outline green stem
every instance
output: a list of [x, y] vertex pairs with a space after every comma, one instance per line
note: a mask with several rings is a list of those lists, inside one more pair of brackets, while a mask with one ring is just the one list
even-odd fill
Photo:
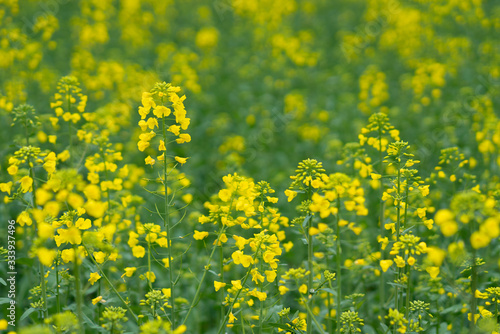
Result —
[[[301, 297], [303, 302], [306, 307], [307, 311], [307, 313], [310, 317], [312, 321], [316, 326], [317, 330], [321, 333], [325, 334], [323, 330], [321, 325], [317, 320], [308, 304], [304, 299], [305, 298]], [[312, 333], [312, 331], [310, 332], [306, 332], [308, 333]]]
[[[190, 305], [186, 315], [182, 323], [183, 326], [189, 318], [190, 315], [193, 309], [198, 302], [198, 299], [201, 292], [201, 288], [205, 279], [207, 272], [209, 271], [211, 262], [217, 248], [215, 245], [212, 249], [207, 265], [205, 265], [205, 269], [203, 273], [202, 277], [199, 283], [193, 299]], [[225, 227], [222, 227], [220, 231], [216, 240], [216, 246], [220, 239], [221, 235], [225, 232]]]
[[[47, 296], [45, 280], [45, 272], [43, 264], [38, 260], [39, 269], [39, 273], [42, 296], [43, 308], [43, 317], [44, 319], [48, 318], [48, 313]], [[29, 173], [32, 180], [33, 181], [32, 186], [32, 193], [33, 197], [32, 208], [36, 209], [37, 205], [36, 198], [36, 186], [34, 170], [31, 164], [31, 160], [32, 159], [28, 158]], [[35, 219], [33, 224], [35, 232], [36, 237], [38, 230], [38, 225]]]
[[75, 287], [76, 293], [76, 305], [77, 315], [78, 321], [79, 333], [84, 334], [85, 330], [83, 326], [83, 322], [82, 301], [82, 295], [80, 279], [80, 271], [78, 251], [78, 250], [75, 244], [73, 247], [75, 253], [74, 264]]
[[[397, 206], [396, 210], [397, 210], [396, 233], [396, 242], [398, 242], [400, 237], [401, 217], [400, 207], [401, 201], [401, 170], [399, 162], [397, 165]], [[399, 311], [399, 289], [397, 285], [395, 288], [395, 309]], [[401, 270], [398, 266], [397, 277], [398, 285], [401, 273]]]
[[[308, 217], [307, 241], [308, 243], [308, 272], [309, 270], [308, 279], [308, 297], [310, 292], [313, 288], [313, 280], [314, 276], [313, 269], [313, 237], [310, 233], [312, 226], [312, 215], [308, 210], [306, 218]], [[309, 313], [307, 313], [307, 319], [306, 317], [307, 327], [307, 333], [312, 333], [312, 325], [311, 318]], [[309, 183], [307, 194], [309, 199], [311, 199], [311, 186]], [[313, 299], [312, 298], [308, 298], [306, 307], [310, 307], [312, 303]]]
[[[380, 192], [379, 196], [380, 202], [379, 201], [380, 209], [379, 216], [380, 230], [380, 234], [383, 239], [385, 231], [384, 222], [384, 202], [382, 199], [384, 191], [383, 183], [382, 179], [384, 170], [383, 169], [383, 163], [382, 140], [382, 133], [381, 124], [379, 123], [378, 131], [379, 151], [379, 172], [381, 176], [380, 181]], [[381, 270], [379, 285], [380, 314], [380, 317], [383, 318], [384, 316], [385, 288], [384, 274]], [[381, 260], [385, 259], [383, 250], [381, 250]]]
[[[252, 266], [250, 265], [248, 270], [241, 285], [242, 287], [236, 294], [228, 309], [228, 311], [225, 316], [223, 321], [217, 333], [217, 334], [221, 334], [229, 317], [229, 316], [232, 312], [233, 307], [245, 285], [250, 275], [251, 269], [252, 271]], [[254, 254], [252, 258], [252, 262], [253, 264], [255, 260], [260, 249], [260, 247], [262, 243], [262, 241], [260, 241], [256, 248], [256, 252]]]
[[[328, 308], [327, 314], [328, 320], [328, 333], [333, 333], [333, 321], [331, 317], [331, 307], [332, 309], [331, 301], [331, 297], [329, 293], [327, 298]], [[331, 290], [333, 290], [331, 283], [331, 281], [328, 282], [329, 288]]]
[[471, 315], [470, 330], [470, 334], [476, 334], [475, 318], [477, 303], [476, 297], [475, 296], [475, 292], [477, 288], [477, 279], [476, 256], [476, 251], [477, 250], [473, 249], [472, 262], [472, 266], [471, 271], [472, 269], [471, 278], [471, 288], [470, 311]]
[[[164, 190], [165, 194], [164, 203], [165, 207], [164, 226], [167, 230], [168, 253], [169, 259], [169, 274], [171, 293], [171, 316], [172, 328], [176, 328], [176, 318], [175, 295], [175, 287], [173, 271], [173, 267], [172, 246], [171, 242], [172, 238], [171, 235], [172, 227], [170, 223], [169, 214], [168, 189], [168, 172], [167, 153], [165, 150], [164, 155]], [[166, 120], [164, 116], [162, 119], [162, 128], [163, 140], [166, 146], [167, 140], [167, 135], [166, 131], [167, 129]]]
[[[69, 120], [68, 123], [68, 130], [69, 144], [69, 148], [71, 162], [73, 160], [72, 157], [72, 131], [71, 120]], [[68, 108], [67, 112], [71, 113], [71, 96], [68, 92], [68, 94], [66, 94], [67, 104], [67, 108]], [[69, 87], [68, 88], [69, 90]]]
[[[216, 246], [218, 245], [215, 246], [219, 248], [219, 256], [220, 276], [221, 282], [224, 283], [224, 264], [223, 249], [223, 245], [221, 242], [220, 246]], [[222, 287], [220, 293], [221, 297], [220, 314], [220, 321], [222, 322], [224, 318], [225, 313], [224, 310], [224, 305], [225, 291], [225, 287]]]
[[147, 235], [148, 255], [148, 285], [151, 291], [153, 290], [151, 280], [151, 245], [150, 240], [149, 238], [150, 234], [149, 231]]
[[[101, 275], [105, 280], [114, 292], [122, 302], [134, 319], [136, 323], [138, 322], [138, 318], [136, 314], [133, 312], [128, 303], [127, 303], [116, 289], [104, 272], [102, 268], [95, 260], [92, 256], [89, 256], [89, 257], [93, 263], [97, 268]], [[82, 245], [85, 249], [88, 254], [90, 254], [89, 250], [86, 245], [82, 242]]]
[[407, 281], [406, 293], [405, 318], [408, 319], [409, 319], [409, 308], [410, 296], [411, 280], [410, 282], [411, 274], [411, 266], [408, 266]]
[[337, 282], [336, 319], [336, 332], [340, 334], [340, 327], [341, 305], [341, 281], [342, 283], [341, 274], [341, 253], [340, 232], [340, 228], [339, 224], [340, 220], [340, 201], [339, 194], [337, 194], [337, 206], [336, 229], [336, 254], [337, 276], [336, 278]]
[[59, 272], [58, 268], [59, 254], [56, 258], [55, 262], [56, 276], [56, 309], [57, 313], [60, 313], [61, 311], [60, 305], [60, 301], [59, 280]]

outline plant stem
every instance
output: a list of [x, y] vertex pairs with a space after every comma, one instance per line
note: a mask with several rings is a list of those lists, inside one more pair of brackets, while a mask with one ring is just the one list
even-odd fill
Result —
[[[164, 223], [164, 227], [166, 227], [167, 231], [168, 254], [169, 258], [169, 274], [171, 293], [171, 316], [172, 328], [176, 328], [176, 321], [175, 298], [175, 291], [173, 271], [172, 245], [171, 242], [172, 239], [171, 234], [171, 226], [169, 216], [168, 186], [168, 171], [167, 156], [167, 152], [165, 149], [164, 156], [164, 180], [163, 180], [165, 196], [164, 200], [165, 210]], [[166, 146], [167, 141], [166, 126], [166, 121], [164, 116], [162, 119], [162, 129], [163, 139]]]
[[[228, 311], [225, 315], [224, 319], [217, 333], [218, 334], [222, 332], [225, 325], [229, 317], [229, 316], [232, 312], [233, 307], [245, 285], [250, 275], [251, 269], [252, 271], [252, 266], [250, 265], [245, 276], [243, 281], [241, 284], [242, 287], [236, 294], [228, 309]], [[256, 248], [256, 252], [254, 254], [252, 258], [252, 263], [254, 262], [260, 249], [261, 243], [262, 245], [262, 240], [261, 240]]]
[[[220, 246], [216, 246], [218, 245], [215, 246], [219, 248], [219, 256], [220, 276], [221, 282], [224, 283], [224, 264], [223, 249], [223, 245], [221, 242]], [[224, 318], [225, 313], [224, 310], [224, 305], [225, 291], [225, 287], [222, 287], [220, 293], [221, 297], [220, 316], [220, 321], [222, 322]], [[220, 239], [216, 240], [219, 241], [219, 240]]]
[[411, 274], [411, 266], [408, 265], [407, 281], [406, 294], [406, 299], [405, 314], [405, 318], [408, 319], [409, 313], [409, 306], [410, 296], [411, 280], [410, 282]]
[[[189, 318], [191, 312], [197, 303], [198, 301], [199, 296], [201, 292], [201, 288], [205, 279], [207, 273], [210, 268], [210, 265], [213, 257], [217, 248], [218, 247], [214, 246], [210, 255], [209, 258], [207, 265], [205, 265], [205, 269], [203, 273], [202, 277], [199, 283], [193, 299], [190, 305], [186, 315], [181, 325], [184, 325]], [[225, 227], [222, 227], [220, 231], [216, 240], [216, 245], [220, 239], [221, 235], [225, 232]]]
[[[316, 327], [320, 333], [324, 334], [322, 327], [317, 320], [308, 304], [304, 299], [305, 298], [301, 297], [303, 302], [306, 307], [308, 315], [309, 315], [312, 320], [312, 321], [316, 326]], [[309, 333], [313, 333], [311, 332], [306, 332]]]
[[76, 303], [77, 315], [78, 321], [79, 333], [84, 334], [85, 332], [83, 325], [82, 301], [82, 295], [80, 279], [80, 271], [78, 251], [78, 250], [75, 244], [73, 247], [75, 253], [74, 262], [75, 289], [76, 291]]
[[149, 230], [147, 236], [148, 254], [148, 285], [151, 291], [153, 290], [151, 280], [151, 246], [149, 234]]
[[[92, 256], [88, 256], [97, 268], [101, 275], [105, 280], [114, 292], [122, 302], [134, 319], [136, 323], [138, 322], [138, 318], [137, 316], [132, 310], [128, 304], [119, 293], [114, 286], [110, 281], [104, 272], [102, 268], [95, 260]], [[88, 254], [90, 254], [89, 250], [86, 245], [82, 242], [82, 245], [85, 249]]]
[[340, 232], [340, 228], [339, 224], [340, 220], [340, 201], [339, 194], [337, 194], [337, 206], [336, 229], [336, 257], [337, 273], [336, 278], [337, 282], [336, 319], [336, 332], [340, 334], [340, 326], [341, 304], [341, 281], [342, 283], [341, 274], [341, 255]]
[[59, 313], [60, 313], [61, 309], [60, 306], [60, 302], [59, 279], [59, 273], [58, 268], [59, 254], [56, 258], [55, 262], [56, 276], [56, 312]]
[[[307, 214], [306, 219], [308, 218], [307, 238], [308, 248], [308, 272], [309, 270], [308, 279], [308, 297], [310, 292], [313, 288], [313, 280], [314, 276], [313, 269], [313, 237], [310, 233], [312, 226], [312, 217], [311, 212], [308, 211]], [[307, 327], [307, 333], [312, 333], [312, 326], [311, 317], [309, 313], [307, 313], [306, 321]], [[307, 194], [309, 199], [311, 199], [311, 186], [309, 183]], [[308, 298], [307, 303], [308, 303], [307, 307], [309, 307], [312, 302], [312, 298]]]
[[470, 330], [470, 334], [476, 334], [475, 318], [477, 303], [476, 297], [475, 296], [475, 292], [477, 288], [477, 279], [476, 256], [476, 251], [477, 250], [473, 249], [472, 259], [471, 278], [471, 290], [470, 311], [471, 315]]
[[[401, 198], [401, 170], [399, 162], [397, 165], [397, 201], [396, 199], [397, 205], [396, 210], [397, 210], [396, 233], [396, 242], [399, 242], [400, 232], [401, 214], [400, 210]], [[399, 289], [397, 285], [395, 288], [395, 309], [399, 311]], [[400, 273], [401, 275], [401, 270], [398, 266], [397, 277], [397, 282], [399, 285]]]
[[[45, 272], [43, 264], [38, 260], [39, 269], [39, 273], [42, 296], [43, 308], [43, 317], [44, 319], [48, 318], [48, 312], [47, 297], [45, 279]], [[29, 173], [32, 180], [33, 181], [32, 186], [32, 191], [33, 199], [32, 208], [35, 209], [37, 205], [36, 202], [36, 186], [34, 170], [31, 164], [31, 160], [32, 159], [28, 158]], [[34, 224], [35, 236], [36, 237], [38, 230], [38, 225], [35, 218], [33, 225]]]
[[[382, 134], [381, 125], [380, 122], [378, 127], [379, 155], [379, 172], [381, 176], [380, 181], [380, 192], [379, 196], [380, 202], [379, 201], [380, 210], [379, 214], [380, 232], [380, 236], [383, 237], [384, 235], [384, 202], [382, 199], [384, 191], [383, 183], [382, 179], [384, 170], [383, 169], [383, 163], [382, 140]], [[384, 272], [382, 271], [380, 275], [379, 288], [380, 311], [380, 315], [383, 319], [384, 313], [384, 307], [383, 307], [385, 299], [385, 287]], [[384, 255], [384, 251], [382, 249], [381, 254], [381, 260], [385, 259]]]

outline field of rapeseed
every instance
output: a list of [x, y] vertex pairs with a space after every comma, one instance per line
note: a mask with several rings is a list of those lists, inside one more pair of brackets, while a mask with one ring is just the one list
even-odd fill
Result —
[[0, 307], [0, 332], [29, 334], [62, 333], [369, 333], [500, 333], [500, 3], [495, 0], [61, 0], [0, 0]]

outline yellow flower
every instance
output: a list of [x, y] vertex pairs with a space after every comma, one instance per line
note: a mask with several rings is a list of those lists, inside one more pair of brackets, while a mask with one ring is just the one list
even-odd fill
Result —
[[180, 133], [179, 138], [176, 139], [176, 142], [179, 144], [181, 144], [185, 142], [190, 142], [191, 140], [191, 136], [188, 134], [187, 134], [183, 133], [185, 134], [181, 134]]
[[442, 234], [446, 237], [448, 237], [454, 235], [458, 230], [458, 225], [455, 221], [451, 220], [441, 223], [440, 227]]
[[58, 247], [63, 243], [80, 244], [82, 240], [80, 230], [76, 227], [74, 226], [67, 229], [58, 229], [59, 234], [54, 237], [55, 240]]
[[446, 256], [446, 252], [438, 247], [433, 246], [427, 248], [427, 256], [430, 261], [436, 266], [440, 267], [443, 261]]
[[395, 261], [396, 265], [401, 268], [405, 267], [405, 261], [402, 257], [398, 255], [397, 257], [396, 255]]
[[186, 162], [188, 158], [184, 158], [176, 156], [175, 155], [175, 160], [182, 165], [185, 163], [186, 163]]
[[426, 270], [432, 278], [436, 278], [440, 271], [439, 267], [433, 266], [429, 267], [427, 267]]
[[156, 106], [153, 111], [154, 115], [158, 118], [168, 117], [170, 115], [171, 111], [170, 109], [164, 106]]
[[297, 195], [297, 192], [287, 189], [288, 190], [284, 190], [286, 191], [284, 192], [287, 197], [289, 203], [290, 202], [294, 199], [293, 198]]
[[151, 271], [147, 271], [149, 272], [146, 272], [145, 276], [147, 280], [148, 280], [152, 283], [154, 283], [156, 279], [155, 273]]
[[232, 195], [230, 190], [226, 189], [221, 189], [218, 194], [219, 198], [224, 202], [228, 202], [230, 200], [231, 196]]
[[9, 166], [7, 170], [9, 174], [9, 175], [13, 175], [17, 174], [18, 170], [18, 167], [16, 165], [13, 165]]
[[316, 235], [320, 233], [319, 229], [315, 227], [311, 227], [308, 232], [309, 232], [309, 235], [312, 236]]
[[43, 168], [50, 174], [54, 173], [56, 168], [56, 156], [54, 152], [50, 152], [45, 158], [44, 161]]
[[455, 220], [454, 219], [454, 215], [450, 210], [446, 209], [440, 209], [435, 215], [434, 220], [437, 225], [441, 225], [446, 222]]
[[205, 231], [201, 232], [196, 230], [194, 232], [193, 238], [196, 240], [202, 240], [207, 237], [209, 233]]
[[10, 196], [11, 192], [11, 189], [13, 184], [12, 182], [9, 182], [5, 183], [0, 183], [0, 191], [5, 192], [7, 192]]
[[72, 262], [75, 260], [75, 252], [73, 248], [68, 248], [70, 249], [64, 249], [61, 253], [61, 258], [65, 263]]
[[8, 326], [8, 321], [4, 319], [1, 319], [0, 322], [0, 330], [6, 330]]
[[265, 274], [268, 282], [274, 282], [274, 279], [275, 281], [277, 275], [276, 272], [277, 271], [271, 270], [267, 270], [269, 271], [265, 271]]
[[241, 281], [239, 280], [231, 280], [231, 283], [233, 287], [234, 288], [238, 290], [242, 289]]
[[490, 237], [486, 234], [482, 232], [478, 231], [474, 231], [476, 232], [473, 232], [470, 238], [471, 246], [475, 249], [483, 248], [489, 245], [490, 241], [491, 241]]
[[91, 273], [90, 276], [89, 280], [88, 280], [91, 284], [92, 285], [98, 281], [101, 277], [98, 273]]
[[141, 246], [134, 246], [132, 249], [133, 256], [137, 258], [143, 258], [145, 255], [145, 248]]
[[171, 296], [171, 288], [163, 288], [162, 291], [163, 294], [168, 298], [172, 297]]
[[21, 226], [28, 225], [26, 226], [31, 226], [32, 224], [32, 220], [29, 215], [28, 212], [24, 211], [17, 217], [17, 221]]
[[381, 269], [382, 267], [383, 272], [387, 272], [387, 271], [389, 268], [393, 263], [393, 261], [391, 260], [381, 260], [380, 263]]
[[146, 123], [147, 122], [141, 119], [138, 123], [138, 124], [141, 128], [142, 131], [146, 131], [148, 127], [148, 124]]
[[54, 235], [54, 228], [49, 224], [44, 222], [40, 222], [38, 225], [38, 234], [40, 238], [44, 239], [48, 239], [53, 237]]
[[97, 263], [101, 264], [103, 263], [105, 259], [105, 255], [106, 255], [104, 252], [100, 251], [98, 252], [94, 252], [93, 255]]
[[44, 266], [49, 267], [51, 266], [56, 255], [56, 251], [54, 250], [49, 250], [46, 248], [42, 247], [37, 250], [37, 255], [39, 259], [40, 263], [42, 263]]
[[125, 271], [123, 275], [121, 277], [123, 278], [124, 276], [129, 277], [130, 277], [134, 274], [137, 269], [136, 267], [127, 267], [123, 270]]
[[172, 133], [177, 136], [181, 133], [180, 132], [181, 127], [177, 125], [172, 125], [166, 130]]
[[218, 290], [226, 286], [226, 283], [215, 281], [214, 280], [214, 285], [215, 291], [220, 291]]
[[307, 294], [308, 288], [307, 290], [307, 286], [306, 284], [302, 284], [299, 288], [298, 291], [302, 294]]
[[150, 143], [146, 141], [139, 141], [137, 145], [138, 145], [138, 149], [142, 152], [148, 147], [150, 146]]
[[164, 141], [162, 140], [160, 140], [160, 142], [158, 150], [161, 151], [166, 151], [166, 147]]
[[145, 160], [145, 164], [148, 164], [152, 166], [155, 164], [155, 159], [152, 159], [151, 156], [148, 155], [147, 159], [146, 157]]
[[246, 268], [248, 268], [253, 261], [251, 256], [249, 255], [245, 255], [240, 251], [238, 250], [234, 252], [233, 251], [232, 258], [235, 264], [241, 264]]
[[100, 302], [101, 302], [101, 301], [103, 297], [101, 296], [99, 296], [93, 299], [92, 300], [92, 304], [95, 305]]
[[79, 218], [74, 225], [78, 228], [82, 230], [85, 230], [91, 228], [92, 225], [90, 219]]
[[148, 128], [152, 130], [156, 127], [158, 127], [158, 123], [157, 119], [152, 117], [153, 118], [149, 118], [146, 122]]
[[278, 287], [280, 294], [280, 295], [284, 295], [285, 293], [289, 291], [289, 289], [285, 286], [279, 286], [279, 289]]
[[414, 257], [410, 256], [407, 260], [408, 264], [411, 266], [413, 266], [415, 264], [416, 260]]
[[33, 180], [32, 178], [28, 176], [25, 176], [20, 180], [21, 184], [21, 189], [23, 193], [25, 193], [32, 190]]

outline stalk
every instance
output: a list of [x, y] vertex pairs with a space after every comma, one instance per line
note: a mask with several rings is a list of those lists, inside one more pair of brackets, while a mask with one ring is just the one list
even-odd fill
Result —
[[[224, 267], [223, 249], [223, 245], [221, 242], [219, 247], [218, 245], [219, 251], [220, 249], [219, 256], [220, 276], [221, 282], [224, 282], [224, 272], [223, 265]], [[221, 298], [220, 315], [220, 319], [222, 323], [225, 314], [224, 309], [224, 304], [223, 306], [224, 301], [225, 291], [225, 287], [222, 287], [220, 292]], [[218, 241], [219, 241], [216, 245], [221, 241], [217, 240]]]
[[[313, 276], [314, 278], [313, 269], [313, 237], [310, 233], [312, 226], [312, 217], [310, 212], [308, 210], [306, 218], [309, 217], [308, 224], [307, 234], [308, 250], [308, 268], [309, 272], [308, 277], [308, 297], [309, 293], [313, 286]], [[311, 316], [308, 311], [306, 320], [307, 324], [307, 333], [312, 333], [312, 322]], [[307, 194], [309, 199], [311, 199], [311, 186], [309, 183], [308, 190]], [[306, 307], [309, 308], [312, 302], [312, 298], [308, 298]]]
[[477, 288], [477, 275], [476, 260], [475, 262], [476, 256], [476, 251], [477, 250], [473, 249], [472, 262], [472, 266], [471, 271], [472, 269], [471, 278], [471, 291], [470, 308], [471, 318], [470, 327], [470, 331], [469, 329], [470, 334], [476, 334], [475, 318], [477, 303], [477, 301], [475, 297], [475, 292]]
[[[199, 283], [193, 299], [190, 305], [186, 315], [181, 325], [184, 325], [189, 318], [191, 312], [198, 302], [198, 299], [201, 292], [201, 288], [205, 279], [207, 273], [210, 268], [210, 264], [215, 253], [215, 251], [217, 247], [213, 247], [210, 255], [209, 258], [207, 265], [205, 265], [205, 269], [203, 273], [202, 277]], [[224, 233], [225, 229], [223, 226], [219, 232], [216, 242], [220, 240], [220, 236]]]
[[[171, 293], [171, 316], [172, 328], [176, 328], [176, 323], [175, 292], [173, 272], [172, 250], [171, 239], [172, 241], [171, 233], [172, 225], [171, 227], [169, 216], [168, 189], [168, 181], [167, 150], [164, 153], [164, 185], [165, 199], [164, 203], [165, 207], [164, 226], [167, 230], [168, 253], [169, 259], [169, 274]], [[166, 122], [164, 116], [162, 119], [162, 128], [163, 140], [166, 146], [167, 141], [166, 126]]]
[[[397, 170], [398, 168], [397, 179], [397, 212], [396, 233], [396, 242], [400, 241], [399, 240], [400, 235], [401, 215], [400, 209], [401, 199], [401, 170], [399, 162], [398, 161]], [[399, 288], [396, 284], [395, 291], [395, 309], [399, 310]], [[397, 276], [397, 280], [400, 280], [401, 270], [398, 266]]]
[[342, 283], [341, 276], [341, 255], [340, 232], [340, 228], [339, 224], [340, 218], [340, 201], [339, 194], [337, 194], [337, 206], [338, 212], [337, 210], [336, 225], [336, 249], [337, 255], [336, 253], [337, 276], [336, 278], [337, 282], [337, 290], [336, 321], [337, 325], [336, 326], [336, 332], [340, 334], [340, 327], [341, 305], [341, 281]]
[[55, 264], [56, 274], [56, 309], [57, 313], [60, 313], [61, 310], [60, 305], [60, 300], [59, 281], [58, 264], [59, 258], [59, 254], [56, 258]]
[[410, 281], [411, 275], [411, 266], [408, 266], [407, 282], [406, 293], [405, 318], [408, 319], [409, 313], [410, 292], [411, 285]]
[[[150, 277], [151, 273], [151, 246], [149, 236], [150, 235], [148, 231], [147, 239], [148, 251], [148, 285], [151, 291], [153, 290], [151, 281]], [[170, 260], [169, 263], [170, 265]]]
[[[381, 126], [380, 123], [378, 128], [379, 150], [379, 173], [381, 174], [380, 183], [380, 192], [379, 196], [380, 200], [380, 213], [379, 217], [380, 227], [380, 234], [382, 238], [384, 235], [384, 202], [382, 199], [384, 191], [382, 178], [383, 176], [383, 165], [382, 138], [382, 133]], [[384, 316], [384, 307], [383, 307], [385, 299], [385, 286], [384, 273], [385, 272], [381, 271], [379, 285], [380, 314], [381, 318]], [[384, 260], [384, 251], [381, 251], [381, 259]]]
[[[122, 302], [132, 316], [136, 322], [137, 324], [138, 320], [138, 319], [137, 315], [133, 312], [129, 305], [123, 298], [110, 281], [104, 272], [101, 266], [97, 263], [93, 257], [94, 256], [89, 256], [89, 257], [93, 263], [97, 268], [101, 275], [105, 280], [114, 292]], [[82, 245], [85, 249], [88, 254], [90, 254], [89, 250], [86, 245], [82, 242]]]
[[76, 301], [77, 313], [79, 332], [80, 334], [84, 334], [85, 332], [83, 325], [82, 301], [82, 295], [80, 279], [80, 267], [78, 261], [79, 260], [78, 251], [78, 250], [75, 244], [73, 247], [75, 253], [74, 264], [75, 283], [76, 295]]
[[[43, 312], [43, 317], [44, 319], [48, 318], [48, 313], [47, 296], [45, 280], [45, 272], [43, 264], [39, 260], [38, 262], [39, 267], [40, 283], [42, 292]], [[32, 187], [32, 191], [33, 199], [32, 208], [35, 209], [37, 205], [36, 202], [36, 187], [35, 176], [33, 168], [31, 165], [31, 160], [32, 159], [28, 158], [29, 173], [31, 178], [33, 181]], [[38, 228], [36, 220], [33, 220], [34, 229], [35, 231], [35, 235], [37, 234]], [[29, 142], [28, 137], [26, 142]]]
[[[224, 319], [217, 333], [217, 334], [221, 334], [226, 323], [232, 311], [233, 307], [245, 285], [250, 275], [251, 269], [252, 271], [252, 266], [249, 266], [249, 267], [242, 283], [242, 289], [238, 290], [238, 291], [235, 296], [229, 307], [228, 311], [225, 315]], [[260, 247], [262, 243], [262, 240], [258, 245], [254, 254], [252, 258], [252, 262], [254, 262], [260, 249]]]

